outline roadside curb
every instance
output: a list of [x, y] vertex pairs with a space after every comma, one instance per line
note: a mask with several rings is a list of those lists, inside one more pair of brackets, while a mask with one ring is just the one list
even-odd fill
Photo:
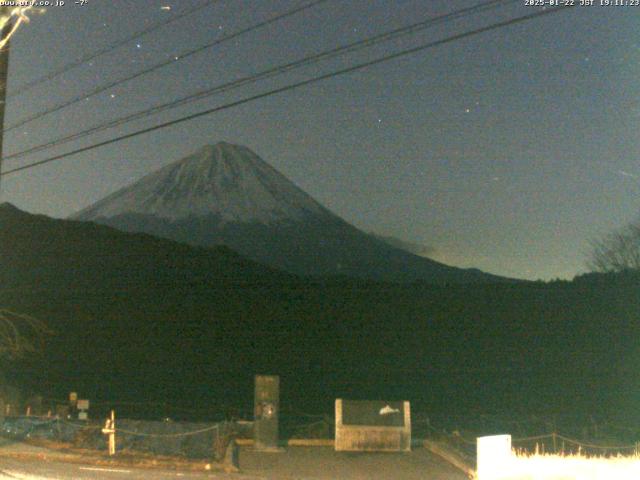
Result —
[[423, 441], [424, 448], [446, 461], [453, 466], [460, 470], [471, 479], [476, 479], [476, 474], [475, 469], [461, 456], [451, 451], [452, 450], [442, 443], [427, 439]]
[[[56, 451], [46, 447], [36, 446], [47, 451], [11, 451], [0, 449], [0, 457], [11, 458], [23, 460], [38, 460], [50, 462], [58, 462], [96, 466], [122, 467], [133, 468], [180, 470], [195, 472], [203, 472], [207, 471], [225, 473], [236, 473], [240, 470], [230, 465], [226, 465], [203, 461], [193, 461], [182, 458], [164, 457], [147, 457], [143, 455], [126, 452], [121, 452], [112, 458], [93, 451]], [[25, 444], [31, 446], [34, 444]]]
[[[279, 444], [282, 446], [311, 447], [334, 447], [335, 443], [334, 439], [312, 439], [294, 438], [287, 441]], [[250, 447], [254, 446], [254, 439], [235, 439], [235, 443], [239, 446], [244, 447]]]

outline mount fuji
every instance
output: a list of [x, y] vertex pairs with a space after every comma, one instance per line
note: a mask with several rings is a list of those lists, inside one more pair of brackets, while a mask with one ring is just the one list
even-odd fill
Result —
[[208, 145], [193, 154], [166, 166], [117, 191], [71, 217], [75, 220], [91, 221], [131, 232], [142, 232], [194, 245], [209, 246], [224, 245], [255, 261], [303, 276], [344, 276], [387, 281], [423, 281], [435, 283], [466, 283], [502, 281], [506, 279], [471, 269], [454, 268], [404, 251], [359, 230], [325, 208], [246, 147], [221, 142], [215, 145]]

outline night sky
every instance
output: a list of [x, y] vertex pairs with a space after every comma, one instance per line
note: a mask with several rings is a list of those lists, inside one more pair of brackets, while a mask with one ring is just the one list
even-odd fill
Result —
[[[640, 6], [578, 7], [455, 42], [98, 149], [2, 178], [3, 199], [31, 212], [63, 218], [132, 181], [207, 144], [225, 141], [246, 145], [325, 206], [359, 228], [434, 248], [433, 258], [455, 266], [473, 266], [492, 273], [531, 279], [571, 278], [584, 270], [591, 240], [633, 220], [640, 212]], [[83, 65], [22, 95], [11, 95], [21, 84], [203, 2], [187, 0], [90, 0], [82, 7], [69, 0], [65, 7], [52, 7], [31, 19], [12, 39], [6, 126], [80, 94], [285, 11], [308, 2], [293, 0], [223, 0]], [[307, 55], [478, 3], [467, 0], [330, 0], [283, 21], [209, 49], [48, 116], [5, 133], [5, 156], [64, 135]], [[522, 1], [483, 14], [442, 25], [408, 37], [172, 110], [45, 152], [4, 163], [5, 170], [348, 65], [538, 10]]]

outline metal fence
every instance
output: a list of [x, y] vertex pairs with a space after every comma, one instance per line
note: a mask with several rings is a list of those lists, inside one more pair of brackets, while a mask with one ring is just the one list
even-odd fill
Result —
[[[121, 452], [125, 451], [199, 459], [207, 459], [222, 460], [231, 441], [236, 437], [250, 435], [251, 425], [245, 422], [232, 422], [202, 423], [119, 419], [116, 423], [115, 433], [117, 440], [117, 451]], [[102, 431], [103, 425], [97, 421], [73, 421], [57, 417], [17, 416], [5, 418], [0, 430], [4, 436], [22, 440], [27, 439], [43, 439], [71, 443], [76, 447], [100, 450], [106, 450], [106, 437]]]

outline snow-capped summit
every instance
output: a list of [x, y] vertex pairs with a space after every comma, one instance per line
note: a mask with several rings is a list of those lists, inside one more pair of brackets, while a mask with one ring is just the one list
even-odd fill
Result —
[[297, 221], [310, 214], [329, 215], [328, 211], [248, 148], [223, 142], [213, 145], [207, 145], [192, 155], [170, 164], [109, 196], [77, 214], [73, 218], [83, 220], [113, 217], [126, 214], [149, 215], [174, 222], [189, 217], [217, 216], [221, 223], [239, 222], [244, 223], [255, 222], [266, 224], [289, 220]]

